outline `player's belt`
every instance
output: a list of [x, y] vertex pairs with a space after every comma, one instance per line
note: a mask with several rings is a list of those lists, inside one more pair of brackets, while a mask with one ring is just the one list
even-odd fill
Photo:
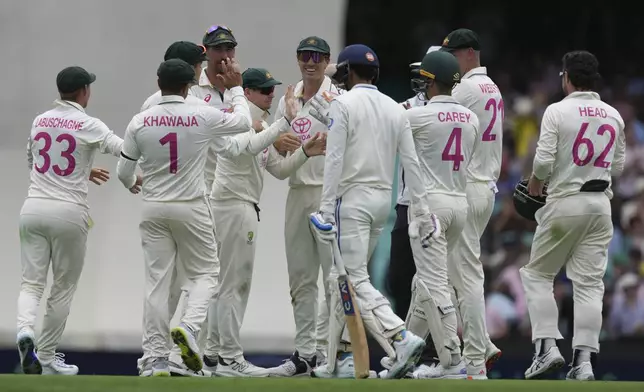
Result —
[[590, 180], [582, 185], [580, 192], [604, 192], [609, 186], [609, 182], [605, 180]]

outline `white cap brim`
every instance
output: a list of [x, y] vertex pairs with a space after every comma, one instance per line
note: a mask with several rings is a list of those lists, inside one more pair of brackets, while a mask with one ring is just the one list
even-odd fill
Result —
[[[426, 54], [432, 52], [440, 50], [441, 46], [432, 46], [427, 50]], [[420, 67], [421, 63], [422, 62], [413, 62], [415, 63], [411, 63], [410, 66], [412, 68], [416, 68]]]

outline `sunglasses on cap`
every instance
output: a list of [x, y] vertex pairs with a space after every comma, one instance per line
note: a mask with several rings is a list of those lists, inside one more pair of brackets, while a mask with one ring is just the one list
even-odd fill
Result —
[[310, 60], [317, 64], [321, 62], [326, 58], [328, 57], [328, 55], [320, 52], [308, 51], [300, 51], [302, 52], [298, 52], [297, 57], [298, 55], [298, 60], [303, 62], [305, 63], [309, 61]]
[[227, 31], [232, 34], [232, 30], [225, 26], [221, 25], [213, 25], [207, 30], [206, 34], [208, 35], [213, 33], [218, 30], [223, 30]]

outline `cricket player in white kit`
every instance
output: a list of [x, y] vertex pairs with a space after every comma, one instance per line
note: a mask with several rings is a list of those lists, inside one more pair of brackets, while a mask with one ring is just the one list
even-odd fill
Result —
[[480, 240], [493, 211], [498, 178], [501, 170], [504, 103], [499, 89], [487, 74], [487, 68], [480, 65], [480, 45], [478, 35], [470, 29], [456, 29], [444, 39], [441, 50], [451, 52], [460, 63], [461, 81], [454, 89], [452, 96], [460, 103], [475, 113], [479, 120], [480, 126], [479, 140], [467, 170], [467, 180], [468, 218], [462, 230], [458, 244], [449, 255], [450, 280], [455, 290], [463, 326], [464, 355], [467, 367], [467, 375], [474, 377], [485, 377], [488, 370], [502, 353], [490, 340], [485, 322], [484, 273], [480, 257]]
[[624, 167], [625, 151], [624, 122], [617, 110], [602, 101], [594, 90], [595, 82], [599, 79], [598, 62], [594, 55], [585, 51], [573, 51], [563, 56], [562, 87], [567, 96], [561, 101], [548, 106], [544, 114], [531, 176], [528, 185], [529, 195], [542, 196], [544, 182], [548, 181], [548, 193], [545, 205], [534, 214], [538, 224], [533, 241], [529, 263], [519, 270], [526, 294], [535, 351], [533, 363], [524, 374], [528, 380], [565, 364], [555, 341], [563, 338], [558, 329], [558, 312], [553, 293], [553, 280], [562, 267], [566, 266], [566, 274], [573, 284], [574, 314], [573, 358], [567, 380], [594, 380], [593, 368], [599, 347], [604, 289], [603, 279], [607, 265], [607, 250], [613, 234], [610, 199], [612, 198], [611, 177], [620, 175]]
[[[383, 347], [390, 356], [397, 359], [387, 374], [387, 378], [401, 378], [413, 367], [425, 345], [425, 341], [406, 329], [404, 321], [395, 315], [387, 299], [370, 284], [367, 265], [390, 212], [392, 186], [395, 174], [395, 160], [398, 152], [406, 170], [411, 191], [411, 218], [414, 222], [414, 238], [421, 232], [425, 242], [440, 234], [440, 225], [425, 203], [426, 191], [420, 172], [409, 124], [402, 106], [380, 92], [374, 84], [378, 79], [379, 62], [374, 52], [364, 45], [350, 45], [339, 54], [336, 77], [344, 83], [350, 91], [337, 97], [331, 102], [328, 118], [329, 129], [323, 191], [319, 212], [313, 215], [314, 225], [321, 238], [336, 235], [349, 278], [354, 287], [365, 328]], [[348, 341], [340, 298], [337, 282], [332, 278], [328, 285], [332, 290], [329, 306], [330, 314], [328, 362], [312, 371], [317, 378], [353, 378], [353, 357], [341, 341]]]
[[135, 116], [128, 126], [117, 170], [119, 179], [127, 187], [131, 186], [136, 165], [139, 160], [143, 176], [143, 198], [144, 202], [140, 227], [146, 270], [146, 298], [144, 306], [144, 358], [150, 358], [143, 367], [149, 367], [153, 376], [169, 376], [167, 336], [169, 332], [170, 315], [168, 305], [172, 280], [176, 262], [181, 262], [188, 280], [192, 281], [185, 312], [178, 327], [172, 329], [173, 342], [181, 347], [183, 363], [194, 372], [202, 369], [203, 363], [195, 339], [206, 317], [208, 307], [215, 294], [218, 282], [219, 266], [212, 214], [205, 194], [203, 173], [207, 151], [215, 137], [247, 132], [251, 124], [248, 106], [241, 87], [241, 75], [235, 62], [228, 60], [229, 67], [223, 66], [223, 73], [218, 76], [233, 95], [234, 113], [228, 114], [207, 106], [185, 104], [185, 98], [195, 76], [193, 67], [178, 58], [162, 62], [157, 72], [159, 86], [164, 97], [161, 103]]
[[269, 127], [265, 120], [272, 103], [275, 86], [281, 84], [266, 69], [250, 68], [243, 73], [243, 85], [249, 104], [253, 122], [262, 121], [262, 131], [258, 132], [254, 129], [247, 131], [255, 137], [261, 136], [267, 139], [265, 145], [239, 156], [218, 155], [218, 163], [211, 198], [211, 205], [216, 218], [215, 223], [220, 234], [221, 286], [219, 292], [218, 305], [219, 337], [221, 346], [216, 371], [216, 376], [231, 377], [264, 377], [269, 375], [268, 369], [257, 367], [244, 358], [239, 336], [251, 288], [260, 213], [259, 202], [263, 186], [264, 169], [279, 179], [285, 179], [306, 162], [309, 156], [324, 154], [325, 137], [317, 135], [307, 141], [300, 150], [286, 158], [282, 157], [271, 144], [283, 133], [290, 131], [290, 125], [297, 114], [299, 107], [294, 94], [293, 86], [289, 86], [285, 98], [285, 115]]
[[[177, 41], [170, 45], [167, 49], [164, 56], [164, 61], [176, 58], [180, 59], [193, 66], [196, 75], [200, 75], [202, 70], [202, 62], [206, 60], [206, 49], [203, 45], [199, 45], [186, 41]], [[187, 297], [184, 301], [180, 301], [182, 292], [187, 294], [190, 282], [186, 280], [184, 271], [181, 268], [183, 263], [176, 263], [175, 270], [173, 278], [169, 304], [169, 313], [172, 315], [179, 311], [179, 318], [184, 314]], [[189, 376], [202, 376], [209, 377], [213, 375], [206, 368], [194, 373], [189, 369], [179, 360], [181, 352], [178, 346], [172, 344], [172, 341], [168, 335], [168, 342], [172, 347], [171, 354], [169, 360], [169, 367], [172, 375]], [[163, 97], [160, 90], [159, 90], [146, 99], [140, 110], [142, 112], [163, 101]], [[190, 94], [190, 89], [185, 100], [186, 104], [207, 105], [205, 101]], [[140, 357], [137, 364], [140, 375], [143, 371], [143, 364], [146, 358]], [[205, 189], [206, 194], [210, 192], [210, 189]]]
[[414, 378], [429, 378], [428, 373], [439, 373], [441, 378], [466, 378], [464, 364], [461, 359], [460, 340], [457, 334], [457, 319], [456, 310], [452, 302], [449, 275], [448, 257], [455, 250], [467, 218], [468, 205], [466, 197], [466, 173], [479, 139], [479, 124], [477, 116], [452, 97], [452, 89], [460, 80], [460, 70], [456, 58], [448, 52], [434, 51], [425, 55], [419, 70], [420, 85], [417, 91], [423, 93], [428, 100], [428, 104], [423, 107], [411, 108], [405, 112], [409, 120], [428, 194], [427, 201], [440, 221], [442, 232], [430, 245], [428, 249], [424, 249], [418, 240], [411, 241], [416, 268], [416, 274], [412, 283], [412, 299], [406, 323], [408, 329], [425, 338], [430, 331], [437, 351], [440, 366], [431, 367], [423, 364], [414, 373]]
[[[285, 212], [285, 246], [290, 289], [296, 329], [295, 344], [295, 353], [282, 365], [283, 369], [273, 371], [283, 376], [298, 376], [309, 373], [323, 357], [323, 352], [316, 353], [316, 347], [321, 348], [325, 346], [328, 332], [323, 324], [316, 333], [318, 314], [318, 282], [320, 267], [325, 282], [331, 268], [331, 249], [327, 246], [320, 246], [309, 225], [309, 215], [318, 211], [322, 189], [325, 158], [320, 156], [308, 159], [289, 179], [289, 192], [287, 198]], [[319, 94], [337, 95], [341, 92], [324, 73], [330, 59], [330, 48], [327, 42], [320, 37], [312, 36], [301, 40], [296, 50], [298, 63], [303, 79], [295, 85], [295, 94], [298, 99], [298, 114], [291, 124], [292, 133], [300, 138], [304, 144], [318, 133], [327, 133], [327, 126], [309, 114], [312, 98]], [[281, 98], [275, 114], [275, 119], [282, 117], [285, 111], [285, 99]], [[323, 317], [329, 314], [324, 307], [320, 311]], [[325, 294], [328, 298], [328, 291], [325, 284]]]
[[[120, 154], [123, 140], [117, 136], [100, 120], [90, 116], [85, 112], [90, 96], [90, 85], [97, 78], [80, 67], [67, 67], [57, 75], [56, 83], [61, 97], [54, 102], [54, 108], [36, 117], [32, 126], [27, 149], [30, 172], [30, 187], [20, 214], [20, 233], [22, 272], [22, 281], [18, 304], [18, 334], [17, 339], [22, 369], [25, 374], [76, 375], [79, 370], [77, 366], [64, 363], [64, 354], [55, 351], [63, 333], [73, 297], [83, 268], [87, 237], [91, 224], [87, 199], [89, 173], [96, 151], [116, 156]], [[38, 309], [46, 285], [50, 264], [53, 272], [53, 282], [43, 323], [41, 335], [36, 343], [34, 328]], [[140, 180], [133, 176], [130, 188], [135, 193], [139, 191]]]

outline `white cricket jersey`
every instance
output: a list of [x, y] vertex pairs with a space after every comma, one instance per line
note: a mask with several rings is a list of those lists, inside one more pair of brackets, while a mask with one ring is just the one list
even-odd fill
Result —
[[[223, 93], [212, 85], [206, 73], [206, 68], [203, 68], [197, 84], [190, 87], [190, 94], [206, 103], [208, 105], [230, 114], [233, 110], [232, 94], [230, 89], [226, 89]], [[207, 154], [207, 160], [205, 168], [206, 184], [209, 189], [213, 182], [217, 163], [217, 154], [218, 146], [212, 145]]]
[[480, 126], [480, 140], [473, 154], [472, 159], [467, 169], [468, 182], [497, 182], [500, 174], [502, 159], [502, 144], [504, 113], [504, 102], [499, 88], [487, 75], [487, 67], [478, 67], [469, 71], [461, 77], [461, 82], [456, 85], [452, 92], [452, 96], [460, 103], [475, 113], [478, 118]]
[[[311, 138], [317, 133], [328, 132], [327, 126], [314, 118], [308, 113], [311, 108], [310, 101], [304, 102], [299, 98], [300, 108], [296, 117], [291, 123], [291, 131], [298, 136], [303, 144]], [[290, 188], [305, 185], [321, 186], [323, 182], [323, 177], [325, 161], [325, 156], [317, 156], [311, 158], [294, 173], [290, 176], [289, 183]], [[325, 91], [332, 93], [332, 95], [337, 95], [343, 93], [331, 81], [327, 76], [316, 94], [320, 94]], [[276, 119], [283, 116], [285, 108], [285, 102], [283, 96], [279, 102], [275, 115]], [[303, 82], [301, 81], [296, 84], [294, 93], [296, 97], [301, 97], [303, 88]]]
[[31, 172], [28, 198], [44, 198], [74, 203], [87, 207], [88, 181], [96, 150], [105, 154], [120, 155], [123, 140], [112, 132], [102, 121], [87, 114], [82, 106], [74, 102], [56, 99], [54, 108], [36, 117], [33, 123], [27, 146], [28, 160]]
[[241, 86], [231, 90], [233, 94], [234, 113], [225, 113], [209, 106], [186, 104], [184, 98], [179, 96], [164, 96], [161, 103], [134, 116], [127, 128], [122, 153], [128, 160], [138, 160], [143, 175], [142, 194], [144, 201], [187, 201], [196, 199], [205, 195], [205, 188], [203, 175], [207, 150], [216, 137], [247, 132], [251, 123], [248, 105]]
[[219, 154], [217, 167], [212, 191], [211, 198], [217, 201], [230, 200], [240, 200], [252, 203], [258, 204], [263, 190], [264, 168], [278, 179], [285, 179], [308, 160], [301, 147], [287, 158], [282, 157], [272, 145], [282, 131], [289, 129], [289, 125], [284, 118], [280, 118], [270, 126], [266, 123], [268, 112], [261, 109], [249, 101], [251, 117], [253, 121], [262, 121], [263, 131], [259, 134], [252, 128], [249, 132], [251, 138], [264, 138], [264, 143], [257, 143], [257, 148], [247, 149], [242, 155], [230, 156], [226, 154]]
[[[398, 191], [397, 204], [402, 205], [409, 206], [408, 189], [405, 185], [404, 171], [401, 163], [399, 161], [398, 170]], [[422, 94], [418, 94], [401, 103], [401, 104], [405, 109], [409, 109], [413, 107], [420, 107], [425, 106], [427, 102]]]
[[[578, 193], [583, 184], [591, 180], [602, 180], [611, 181], [611, 176], [619, 176], [623, 170], [625, 157], [625, 146], [624, 121], [616, 109], [601, 100], [596, 92], [574, 92], [559, 102], [550, 105], [544, 113], [537, 147], [533, 165], [533, 172], [537, 179], [545, 180], [549, 178], [548, 191], [548, 200], [559, 198]], [[612, 198], [612, 191], [609, 187], [605, 193]]]
[[[140, 110], [140, 112], [144, 111], [155, 105], [159, 104], [162, 100], [162, 96], [161, 91], [158, 91], [146, 99]], [[203, 99], [199, 99], [192, 94], [190, 89], [188, 95], [185, 100], [186, 104], [206, 105], [206, 103]]]
[[402, 106], [378, 90], [374, 85], [358, 84], [349, 91], [337, 97], [331, 102], [330, 115], [332, 122], [328, 135], [321, 206], [320, 210], [327, 214], [333, 214], [336, 200], [354, 186], [363, 186], [386, 190], [392, 189], [395, 172], [395, 160], [398, 153], [405, 169], [407, 184], [410, 188], [411, 203], [418, 204], [425, 193], [411, 131]]
[[479, 121], [474, 113], [456, 101], [452, 96], [440, 95], [431, 98], [426, 106], [412, 108], [406, 111], [414, 139], [420, 166], [428, 194], [435, 193], [466, 197], [467, 169], [470, 163], [475, 146], [479, 141]]

